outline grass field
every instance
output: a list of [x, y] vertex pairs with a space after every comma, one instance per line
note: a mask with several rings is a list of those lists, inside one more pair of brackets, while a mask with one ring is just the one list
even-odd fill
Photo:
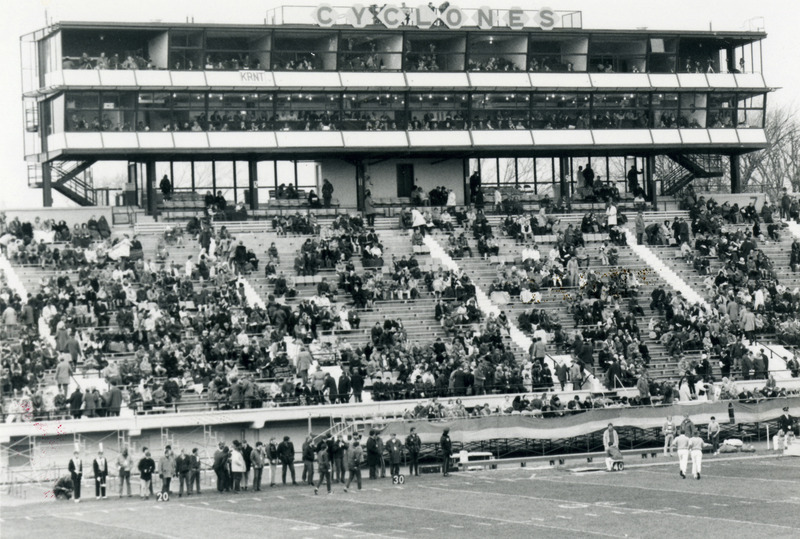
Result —
[[623, 472], [517, 468], [455, 473], [446, 479], [439, 475], [408, 476], [404, 485], [393, 485], [391, 479], [364, 481], [364, 490], [344, 493], [341, 485], [335, 485], [333, 495], [326, 495], [324, 486], [317, 497], [310, 487], [283, 487], [223, 495], [207, 490], [202, 496], [174, 497], [166, 503], [112, 497], [99, 501], [86, 497], [81, 504], [52, 501], [1, 505], [0, 522], [3, 538], [32, 537], [76, 538], [157, 537], [181, 538], [251, 536], [299, 538], [414, 537], [553, 537], [738, 537], [800, 538], [800, 458], [753, 457], [734, 459], [706, 456], [701, 480], [679, 478], [676, 458], [660, 457], [657, 463], [644, 465], [631, 461]]

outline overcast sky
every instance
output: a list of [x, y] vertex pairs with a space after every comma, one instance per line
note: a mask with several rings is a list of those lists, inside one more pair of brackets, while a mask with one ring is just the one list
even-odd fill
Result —
[[[22, 142], [23, 133], [19, 63], [19, 36], [45, 26], [45, 11], [49, 20], [137, 22], [156, 21], [184, 23], [189, 16], [197, 23], [209, 22], [258, 24], [264, 20], [267, 10], [280, 5], [316, 5], [326, 2], [253, 0], [0, 0], [3, 7], [0, 22], [0, 57], [4, 58], [4, 82], [0, 87], [1, 101], [8, 109], [0, 126], [0, 179], [3, 183], [0, 207], [28, 208], [41, 206], [41, 191], [28, 189]], [[490, 5], [494, 8], [521, 7], [528, 10], [548, 6], [556, 10], [582, 10], [584, 28], [619, 29], [643, 28], [685, 30], [707, 30], [710, 24], [714, 30], [737, 30], [763, 27], [769, 34], [763, 45], [766, 84], [781, 89], [768, 97], [768, 107], [787, 106], [796, 111], [800, 108], [800, 15], [796, 1], [782, 0], [606, 0], [556, 0], [540, 2], [498, 0], [455, 0], [451, 4], [466, 8]], [[328, 0], [331, 5], [348, 5], [352, 2]], [[408, 6], [428, 3], [405, 0]]]

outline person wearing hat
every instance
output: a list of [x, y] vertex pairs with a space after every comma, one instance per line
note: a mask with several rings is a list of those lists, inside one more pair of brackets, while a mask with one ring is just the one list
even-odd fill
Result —
[[286, 484], [286, 478], [287, 470], [290, 472], [293, 485], [297, 486], [294, 464], [295, 454], [294, 444], [291, 441], [289, 436], [284, 436], [283, 440], [277, 447], [278, 454], [282, 464], [282, 478], [283, 484]]
[[710, 421], [707, 427], [707, 432], [708, 440], [712, 445], [712, 450], [714, 455], [718, 455], [719, 443], [719, 437], [721, 430], [721, 428], [719, 424], [716, 420], [715, 416], [711, 416]]
[[783, 408], [783, 413], [778, 419], [778, 430], [783, 430], [785, 433], [794, 432], [794, 424], [796, 423], [796, 419], [789, 414], [789, 406]]
[[681, 431], [685, 432], [686, 436], [690, 438], [693, 437], [696, 428], [693, 422], [692, 422], [688, 413], [686, 413], [680, 427]]
[[95, 481], [95, 489], [96, 499], [107, 498], [106, 491], [106, 479], [108, 475], [108, 463], [103, 454], [101, 449], [93, 462], [93, 469]]
[[144, 456], [138, 463], [138, 469], [140, 473], [140, 497], [143, 499], [149, 499], [149, 495], [152, 491], [152, 475], [154, 472], [156, 467], [155, 462], [151, 457], [151, 453], [149, 451], [145, 451]]
[[82, 466], [82, 462], [79, 455], [79, 451], [75, 450], [73, 454], [73, 458], [69, 460], [68, 469], [70, 473], [73, 486], [74, 502], [79, 503], [80, 501], [82, 472], [83, 474]]
[[366, 442], [367, 464], [369, 468], [369, 479], [372, 480], [377, 479], [378, 469], [381, 455], [378, 449], [377, 436], [377, 432], [373, 429], [369, 431], [369, 436]]
[[409, 475], [419, 476], [419, 454], [421, 450], [421, 441], [419, 437], [416, 433], [416, 428], [411, 426], [410, 433], [406, 439], [405, 443], [409, 458]]
[[403, 444], [396, 436], [396, 433], [392, 432], [389, 440], [386, 444], [386, 449], [389, 455], [390, 469], [390, 476], [395, 477], [400, 475], [400, 464], [402, 456]]
[[450, 427], [445, 427], [441, 436], [439, 444], [442, 452], [442, 462], [443, 476], [449, 476], [450, 458], [452, 450], [452, 443], [449, 435]]

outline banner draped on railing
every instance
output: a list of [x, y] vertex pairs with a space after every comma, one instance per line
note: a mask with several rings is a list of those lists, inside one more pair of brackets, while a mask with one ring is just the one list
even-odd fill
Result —
[[389, 424], [383, 432], [387, 433], [394, 432], [399, 436], [407, 435], [411, 427], [415, 427], [423, 443], [437, 443], [444, 427], [450, 427], [450, 438], [455, 442], [469, 443], [495, 439], [523, 439], [552, 440], [576, 437], [601, 431], [607, 427], [608, 423], [613, 423], [615, 427], [660, 428], [664, 425], [666, 416], [673, 415], [676, 424], [680, 424], [684, 414], [690, 414], [690, 419], [697, 425], [707, 424], [713, 415], [720, 424], [730, 423], [729, 404], [732, 405], [733, 416], [736, 423], [754, 423], [775, 420], [782, 414], [782, 407], [789, 406], [792, 417], [800, 416], [800, 396], [784, 399], [766, 400], [755, 403], [744, 403], [733, 401], [705, 402], [670, 406], [626, 408], [600, 408], [581, 413], [549, 418], [544, 418], [526, 415], [506, 415], [433, 421], [415, 420]]

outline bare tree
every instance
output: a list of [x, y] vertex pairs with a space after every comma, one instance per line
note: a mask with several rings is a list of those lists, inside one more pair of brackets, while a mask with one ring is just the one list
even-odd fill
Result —
[[795, 111], [785, 107], [772, 110], [768, 112], [765, 125], [765, 132], [768, 145], [766, 149], [741, 156], [740, 161], [741, 178], [743, 188], [753, 187], [768, 194], [774, 202], [784, 187], [796, 192], [800, 191], [800, 122]]

